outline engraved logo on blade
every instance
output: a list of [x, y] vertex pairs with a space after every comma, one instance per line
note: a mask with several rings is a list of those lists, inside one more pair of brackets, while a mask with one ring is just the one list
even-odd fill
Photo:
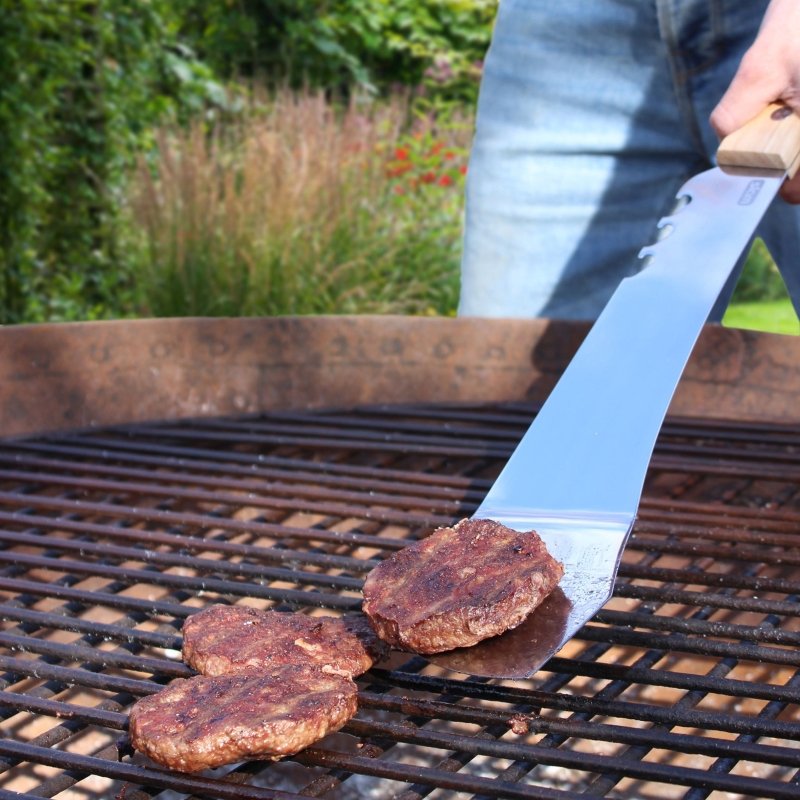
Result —
[[764, 180], [757, 179], [750, 181], [744, 190], [738, 202], [738, 205], [747, 206], [753, 203], [758, 195], [764, 184]]

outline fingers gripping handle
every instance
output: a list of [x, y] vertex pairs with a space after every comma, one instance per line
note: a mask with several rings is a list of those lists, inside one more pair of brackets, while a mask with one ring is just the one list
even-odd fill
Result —
[[783, 103], [773, 103], [768, 106], [753, 119], [738, 130], [723, 139], [717, 151], [717, 161], [722, 166], [745, 167], [784, 170], [791, 179], [800, 167], [800, 116]]

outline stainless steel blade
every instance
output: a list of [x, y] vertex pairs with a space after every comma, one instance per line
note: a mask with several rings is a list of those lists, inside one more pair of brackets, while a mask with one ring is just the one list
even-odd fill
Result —
[[666, 236], [640, 253], [650, 261], [636, 276], [623, 280], [474, 516], [495, 520], [519, 531], [536, 530], [565, 568], [559, 591], [516, 629], [473, 647], [432, 656], [430, 660], [449, 669], [488, 677], [525, 678], [534, 673], [599, 610], [611, 594], [622, 550], [633, 526], [654, 444], [677, 384], [701, 330], [726, 281], [785, 177], [785, 171], [714, 168], [690, 179], [677, 194], [683, 208], [659, 223]]

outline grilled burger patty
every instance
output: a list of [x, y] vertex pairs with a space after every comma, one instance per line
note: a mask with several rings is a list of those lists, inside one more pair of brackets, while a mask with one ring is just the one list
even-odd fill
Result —
[[187, 773], [250, 759], [275, 760], [297, 753], [305, 747], [342, 727], [357, 711], [357, 689], [352, 680], [342, 675], [323, 672], [318, 666], [293, 664], [268, 674], [255, 666], [222, 676], [201, 676], [175, 680], [160, 692], [140, 699], [130, 711], [129, 732], [132, 745], [158, 763]]
[[428, 537], [397, 552], [373, 569], [365, 580], [363, 609], [381, 639], [399, 648], [427, 654], [468, 646], [517, 626], [555, 588], [563, 573], [563, 566], [548, 553], [542, 540], [535, 532], [519, 533], [491, 520], [467, 519], [450, 528], [440, 528]]
[[214, 605], [189, 617], [183, 625], [183, 660], [203, 675], [220, 675], [256, 665], [269, 672], [288, 664], [312, 664], [353, 677], [366, 671], [385, 654], [386, 646], [377, 637], [366, 619], [360, 615], [341, 617], [312, 617], [297, 613], [270, 611], [241, 606]]

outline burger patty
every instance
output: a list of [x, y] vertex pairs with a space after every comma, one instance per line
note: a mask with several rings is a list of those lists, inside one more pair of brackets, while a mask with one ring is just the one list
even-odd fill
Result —
[[340, 728], [355, 714], [357, 706], [357, 688], [349, 677], [324, 672], [314, 665], [286, 665], [270, 674], [253, 667], [221, 676], [201, 676], [175, 680], [161, 691], [137, 701], [130, 712], [129, 733], [132, 745], [161, 765], [185, 772], [193, 772], [249, 759], [276, 760], [293, 754]]
[[550, 555], [540, 537], [534, 532], [519, 533], [491, 520], [467, 518], [451, 528], [441, 528], [429, 536], [395, 553], [372, 570], [365, 580], [363, 609], [381, 639], [398, 648], [429, 654], [472, 645], [516, 626], [555, 588], [563, 573], [563, 566]]
[[312, 617], [297, 613], [270, 611], [241, 606], [214, 605], [189, 617], [183, 625], [183, 660], [203, 675], [220, 675], [254, 666], [270, 672], [287, 664], [312, 664], [352, 677], [362, 674], [386, 653], [386, 646], [377, 637], [366, 619], [360, 615], [345, 617]]

